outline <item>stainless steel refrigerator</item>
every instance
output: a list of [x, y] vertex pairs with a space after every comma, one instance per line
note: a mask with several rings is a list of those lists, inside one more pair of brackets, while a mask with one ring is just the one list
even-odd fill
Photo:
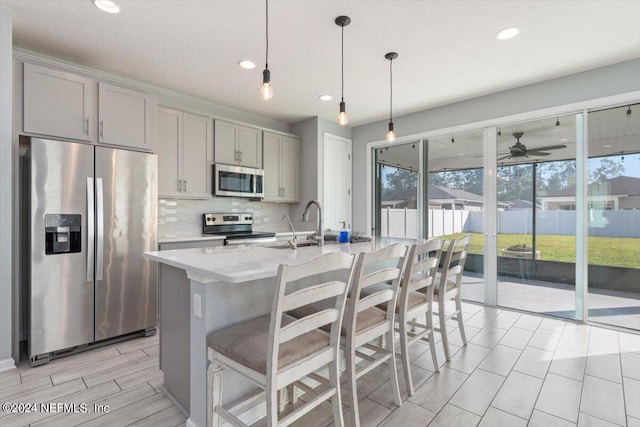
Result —
[[157, 208], [157, 155], [86, 144], [31, 138], [25, 161], [27, 168], [23, 190], [31, 193], [25, 198], [30, 220], [28, 241], [27, 290], [30, 303], [28, 351], [32, 365], [42, 364], [60, 355], [90, 347], [101, 341], [134, 333], [155, 333], [157, 321], [157, 267], [143, 257], [145, 251], [156, 250]]

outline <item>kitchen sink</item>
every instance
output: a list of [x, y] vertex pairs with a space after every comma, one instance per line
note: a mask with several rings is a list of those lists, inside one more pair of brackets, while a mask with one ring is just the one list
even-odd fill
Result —
[[[288, 244], [287, 242], [278, 242], [277, 244], [263, 245], [266, 247], [276, 249], [292, 249]], [[308, 240], [304, 240], [300, 241], [297, 241], [297, 248], [312, 246], [317, 246], [317, 242], [316, 241]]]

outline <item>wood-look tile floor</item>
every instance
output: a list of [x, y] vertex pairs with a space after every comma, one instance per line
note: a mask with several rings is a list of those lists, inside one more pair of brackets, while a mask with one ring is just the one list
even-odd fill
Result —
[[[640, 426], [640, 335], [473, 304], [464, 304], [463, 308], [468, 345], [463, 347], [455, 321], [450, 324], [451, 361], [445, 364], [441, 341], [436, 342], [440, 373], [434, 372], [428, 344], [417, 343], [411, 349], [415, 394], [409, 398], [404, 388], [400, 360], [398, 364], [403, 403], [399, 408], [393, 403], [386, 366], [381, 366], [358, 382], [362, 426], [480, 426], [484, 427], [541, 426]], [[164, 378], [158, 368], [158, 337], [154, 336], [116, 344], [89, 352], [56, 360], [44, 366], [31, 368], [23, 362], [17, 369], [0, 373], [0, 402], [26, 402], [86, 403], [92, 411], [94, 403], [109, 406], [109, 414], [46, 414], [42, 413], [16, 414], [0, 413], [0, 426], [117, 426], [142, 425], [169, 426], [184, 425], [185, 417], [160, 390]], [[331, 409], [322, 406], [301, 419], [296, 425], [307, 427], [332, 425]]]

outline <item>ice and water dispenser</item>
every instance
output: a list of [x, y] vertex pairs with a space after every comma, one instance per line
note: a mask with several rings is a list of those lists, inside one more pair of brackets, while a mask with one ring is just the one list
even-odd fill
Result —
[[81, 252], [81, 215], [75, 214], [47, 214], [45, 217], [45, 237], [46, 241], [45, 248], [45, 253], [49, 255]]

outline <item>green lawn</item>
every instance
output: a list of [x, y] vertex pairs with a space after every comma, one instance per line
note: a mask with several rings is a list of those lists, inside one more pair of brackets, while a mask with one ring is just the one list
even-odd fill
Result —
[[[633, 238], [588, 237], [588, 258], [590, 264], [636, 268], [640, 268], [640, 239]], [[536, 249], [541, 252], [540, 260], [546, 260], [568, 262], [575, 262], [575, 236], [557, 235], [538, 235], [536, 241]], [[526, 244], [531, 246], [533, 236], [521, 234], [499, 234], [498, 239], [498, 255], [502, 249], [519, 244]], [[472, 233], [472, 240], [469, 253], [483, 254], [483, 234]], [[465, 233], [457, 233], [452, 235], [442, 236], [446, 239], [457, 238]]]

